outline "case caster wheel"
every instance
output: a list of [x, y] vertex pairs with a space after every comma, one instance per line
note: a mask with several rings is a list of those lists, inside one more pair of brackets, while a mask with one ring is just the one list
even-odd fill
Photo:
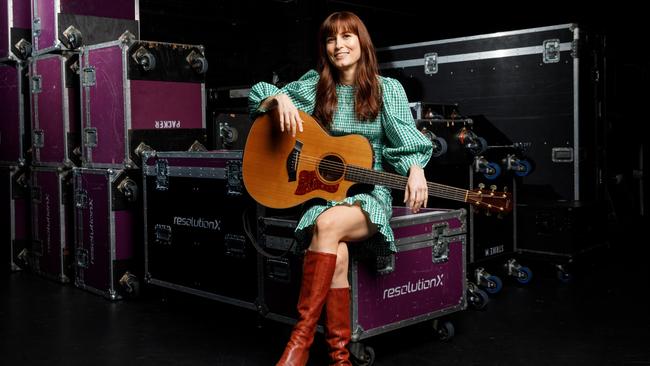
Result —
[[497, 164], [493, 162], [489, 162], [486, 168], [486, 172], [483, 174], [485, 178], [489, 180], [493, 180], [500, 176], [501, 172], [501, 167]]
[[119, 282], [123, 289], [126, 294], [131, 297], [135, 297], [139, 296], [140, 292], [140, 283], [136, 276], [127, 271], [121, 278]]
[[532, 278], [532, 271], [527, 267], [522, 266], [514, 259], [509, 259], [504, 265], [507, 274], [514, 277], [518, 282], [522, 284], [526, 284], [530, 282]]
[[440, 137], [436, 137], [431, 140], [433, 145], [433, 151], [432, 156], [435, 157], [439, 157], [443, 155], [447, 152], [448, 148], [448, 146], [446, 140]]
[[475, 273], [476, 279], [477, 284], [485, 289], [489, 294], [495, 294], [499, 292], [502, 288], [502, 282], [500, 278], [496, 276], [491, 274], [481, 267], [476, 269]]
[[375, 353], [373, 348], [369, 346], [365, 346], [359, 342], [355, 342], [350, 344], [350, 357], [351, 363], [355, 366], [373, 366], [375, 359]]
[[532, 278], [532, 272], [528, 267], [524, 267], [522, 266], [516, 276], [516, 280], [521, 284], [525, 284], [529, 283]]
[[485, 288], [487, 292], [491, 294], [495, 294], [501, 291], [502, 287], [502, 282], [500, 278], [494, 275], [490, 275], [485, 279], [486, 283], [486, 284]]
[[440, 322], [434, 319], [433, 326], [440, 341], [448, 341], [455, 336], [455, 329], [452, 323], [448, 321]]
[[515, 175], [520, 177], [524, 177], [529, 175], [532, 170], [532, 166], [531, 163], [526, 160], [521, 160], [517, 169], [515, 172]]
[[484, 309], [489, 301], [489, 297], [486, 292], [482, 290], [477, 287], [471, 290], [468, 287], [467, 293], [468, 301], [471, 306], [476, 310], [480, 310]]

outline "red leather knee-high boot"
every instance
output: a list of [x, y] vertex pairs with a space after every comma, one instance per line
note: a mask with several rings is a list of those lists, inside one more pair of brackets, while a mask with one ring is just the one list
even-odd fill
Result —
[[329, 347], [330, 361], [330, 365], [341, 366], [351, 366], [349, 359], [349, 352], [347, 348], [351, 338], [350, 298], [350, 293], [349, 288], [334, 288], [330, 290], [326, 299], [326, 317], [325, 322], [326, 332], [325, 336]]
[[309, 349], [313, 341], [316, 326], [331, 284], [336, 264], [336, 254], [308, 251], [304, 259], [302, 283], [297, 307], [300, 318], [294, 327], [289, 341], [277, 366], [304, 366], [307, 362], [309, 354]]

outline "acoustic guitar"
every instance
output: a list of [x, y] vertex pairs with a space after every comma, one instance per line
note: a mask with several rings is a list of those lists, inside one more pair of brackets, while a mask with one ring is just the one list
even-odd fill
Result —
[[[354, 134], [337, 137], [329, 135], [315, 119], [306, 113], [299, 111], [303, 124], [303, 132], [297, 132], [295, 139], [289, 133], [281, 132], [277, 112], [273, 111], [257, 118], [250, 129], [244, 150], [242, 171], [244, 184], [250, 195], [261, 205], [279, 209], [292, 207], [314, 198], [339, 201], [344, 199], [349, 188], [356, 183], [379, 185], [404, 191], [407, 183], [407, 177], [392, 173], [372, 170], [373, 150], [368, 140], [364, 136]], [[428, 195], [473, 204], [491, 212], [506, 213], [512, 211], [512, 198], [510, 192], [498, 192], [494, 189], [490, 190], [468, 190], [431, 182], [428, 182]]]

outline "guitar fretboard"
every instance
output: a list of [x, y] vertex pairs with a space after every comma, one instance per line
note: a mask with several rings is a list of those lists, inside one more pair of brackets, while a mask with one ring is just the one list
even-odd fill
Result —
[[[382, 185], [394, 189], [404, 190], [409, 178], [396, 174], [347, 165], [345, 171], [345, 179], [359, 183]], [[427, 182], [428, 195], [463, 202], [467, 202], [468, 190], [458, 188], [437, 183]]]

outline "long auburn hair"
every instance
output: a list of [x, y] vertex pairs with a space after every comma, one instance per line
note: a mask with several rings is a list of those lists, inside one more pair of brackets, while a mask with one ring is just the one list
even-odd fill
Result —
[[318, 68], [320, 75], [316, 93], [316, 104], [313, 115], [326, 126], [330, 126], [337, 107], [336, 83], [340, 82], [338, 70], [332, 65], [327, 54], [327, 38], [335, 35], [340, 31], [351, 32], [358, 36], [361, 53], [356, 70], [355, 93], [355, 113], [358, 120], [365, 121], [372, 121], [377, 117], [380, 111], [382, 98], [379, 80], [378, 64], [374, 47], [367, 29], [359, 17], [351, 12], [344, 11], [334, 13], [328, 16], [321, 25], [318, 33], [319, 51]]

